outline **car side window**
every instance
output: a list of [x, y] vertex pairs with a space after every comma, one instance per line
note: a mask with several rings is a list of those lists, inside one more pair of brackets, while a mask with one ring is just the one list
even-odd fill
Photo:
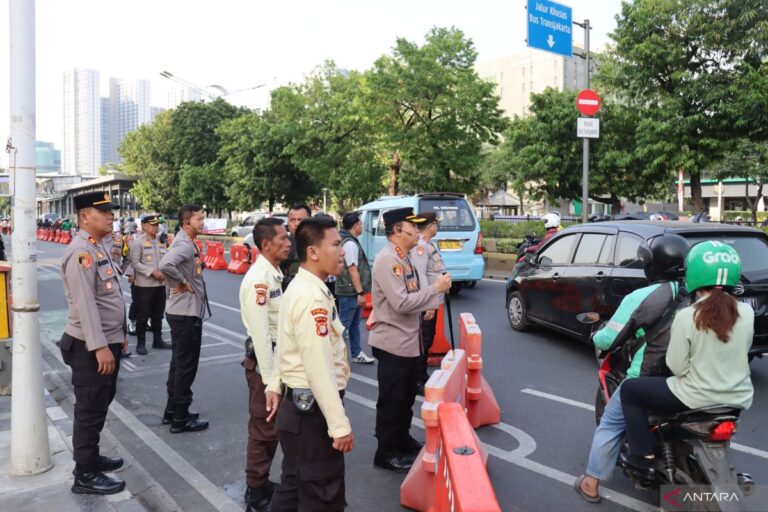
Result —
[[614, 248], [616, 237], [615, 235], [607, 235], [598, 259], [598, 265], [612, 265]]
[[364, 229], [367, 233], [373, 234], [372, 229], [376, 229], [379, 215], [379, 210], [371, 210], [366, 212], [365, 216]]
[[641, 238], [628, 233], [621, 233], [618, 239], [618, 243], [615, 258], [615, 265], [623, 268], [642, 269], [643, 265], [636, 255], [639, 247], [642, 242]]
[[378, 221], [376, 229], [376, 236], [386, 236], [385, 227], [383, 216], [384, 211], [381, 211], [380, 215], [379, 213]]
[[574, 235], [568, 235], [558, 239], [548, 246], [538, 257], [538, 263], [543, 266], [562, 265], [568, 264], [572, 248], [577, 237]]
[[608, 236], [603, 234], [586, 233], [582, 235], [573, 262], [575, 264], [596, 264], [598, 263], [602, 248]]

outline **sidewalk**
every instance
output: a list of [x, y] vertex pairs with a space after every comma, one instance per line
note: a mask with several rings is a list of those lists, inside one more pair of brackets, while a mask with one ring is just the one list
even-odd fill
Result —
[[[73, 480], [72, 471], [74, 467], [71, 443], [72, 421], [46, 390], [45, 403], [48, 426], [48, 435], [53, 467], [44, 473], [32, 476], [17, 477], [10, 474], [11, 426], [11, 396], [0, 396], [0, 467], [0, 496], [2, 496], [2, 509], [23, 512], [41, 512], [45, 511], [70, 512], [88, 511], [93, 512], [144, 512], [145, 508], [140, 503], [127, 489], [115, 495], [107, 496], [75, 495], [70, 490]], [[102, 442], [102, 453], [111, 456], [117, 455], [115, 448]], [[116, 475], [121, 476], [122, 468]]]

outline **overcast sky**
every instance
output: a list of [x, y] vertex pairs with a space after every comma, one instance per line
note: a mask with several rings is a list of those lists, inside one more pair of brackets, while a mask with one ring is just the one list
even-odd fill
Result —
[[[220, 84], [230, 91], [266, 83], [268, 87], [227, 97], [232, 103], [254, 107], [266, 107], [270, 88], [297, 80], [328, 58], [342, 68], [361, 70], [368, 68], [378, 56], [389, 52], [399, 36], [421, 43], [431, 26], [456, 26], [474, 41], [481, 62], [515, 52], [525, 46], [525, 0], [301, 0], [285, 1], [243, 0], [36, 0], [37, 140], [53, 141], [61, 150], [62, 130], [62, 72], [73, 67], [100, 69], [103, 96], [108, 96], [108, 77], [150, 79], [154, 106], [167, 107], [167, 90], [173, 84], [158, 75], [163, 69], [198, 85]], [[609, 43], [608, 35], [615, 27], [615, 16], [620, 10], [621, 0], [573, 0], [562, 2], [572, 7], [574, 20], [591, 19], [593, 49]], [[0, 86], [0, 139], [3, 145], [9, 134], [9, 73], [3, 71]], [[9, 1], [1, 0], [0, 11], [0, 70], [9, 70], [8, 15]], [[574, 40], [583, 41], [583, 30], [574, 26]], [[0, 156], [1, 165], [7, 165], [6, 153]]]

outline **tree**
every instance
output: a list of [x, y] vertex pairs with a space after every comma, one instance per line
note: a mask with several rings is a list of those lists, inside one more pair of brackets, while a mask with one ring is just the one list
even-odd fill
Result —
[[481, 148], [484, 143], [498, 144], [498, 135], [507, 125], [498, 106], [499, 99], [494, 92], [495, 85], [480, 79], [474, 69], [477, 53], [471, 40], [456, 28], [434, 28], [426, 35], [426, 43], [421, 46], [402, 38], [398, 38], [392, 54], [378, 59], [368, 76], [380, 132], [379, 154], [383, 160], [389, 162], [394, 181], [401, 180], [404, 191], [441, 190], [472, 193], [480, 181]]
[[617, 44], [607, 55], [598, 71], [598, 80], [623, 102], [643, 109], [645, 121], [638, 126], [638, 152], [651, 167], [665, 174], [668, 181], [681, 169], [690, 175], [693, 201], [697, 210], [705, 209], [701, 193], [701, 172], [723, 157], [735, 139], [753, 134], [767, 135], [765, 126], [768, 85], [764, 60], [768, 35], [768, 6], [765, 0], [746, 2], [735, 0], [638, 0], [623, 3], [616, 30], [611, 36]]
[[[736, 177], [745, 179], [745, 188], [744, 195], [747, 206], [751, 212], [753, 222], [757, 223], [757, 210], [759, 202], [764, 196], [763, 191], [764, 185], [768, 179], [768, 143], [751, 141], [746, 138], [738, 141], [733, 150], [726, 154], [724, 158], [709, 170], [719, 179]], [[753, 197], [749, 191], [750, 183], [755, 185], [756, 192]]]

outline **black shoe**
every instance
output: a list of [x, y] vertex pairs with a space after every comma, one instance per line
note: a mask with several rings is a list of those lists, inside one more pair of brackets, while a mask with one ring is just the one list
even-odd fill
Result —
[[407, 473], [411, 468], [413, 463], [404, 457], [393, 454], [379, 454], [378, 451], [374, 458], [374, 466], [384, 469], [390, 470], [399, 473]]
[[71, 491], [76, 494], [87, 494], [108, 495], [121, 492], [125, 487], [125, 481], [108, 476], [103, 473], [98, 471], [76, 474], [75, 479]]
[[266, 484], [260, 487], [253, 487], [247, 486], [244, 498], [244, 501], [246, 505], [246, 512], [255, 511], [263, 511], [270, 503], [275, 490], [277, 488], [278, 484], [269, 480]]
[[171, 344], [161, 339], [156, 339], [153, 341], [152, 348], [155, 349], [169, 350], [172, 348]]
[[621, 454], [620, 459], [620, 466], [635, 472], [643, 480], [648, 484], [656, 480], [656, 459], [649, 459], [640, 456]]
[[136, 353], [139, 355], [147, 355], [147, 351], [145, 346], [145, 342], [138, 342], [137, 345], [136, 349]]
[[121, 358], [128, 358], [132, 356], [132, 353], [130, 351], [126, 351], [121, 353]]
[[[165, 410], [161, 423], [164, 425], [168, 425], [172, 423], [173, 419], [173, 412]], [[191, 412], [191, 410], [188, 414], [188, 419], [199, 419], [199, 412]]]
[[193, 419], [189, 417], [185, 420], [181, 421], [173, 420], [170, 428], [170, 432], [176, 434], [176, 433], [193, 432], [202, 431], [208, 429], [209, 423], [207, 420]]
[[101, 472], [107, 472], [114, 471], [122, 467], [124, 463], [123, 459], [119, 457], [113, 458], [108, 457], [104, 456], [99, 456], [99, 459], [95, 466], [96, 471]]
[[416, 456], [418, 455], [423, 447], [423, 444], [415, 439], [409, 436], [409, 440], [405, 447], [405, 453]]

